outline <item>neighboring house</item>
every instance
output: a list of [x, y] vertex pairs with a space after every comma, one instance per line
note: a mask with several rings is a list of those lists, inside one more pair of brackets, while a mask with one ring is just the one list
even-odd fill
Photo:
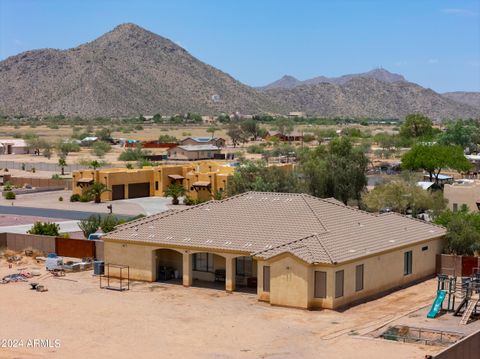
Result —
[[267, 131], [266, 136], [265, 134], [264, 138], [266, 141], [270, 141], [274, 137], [279, 139], [280, 141], [291, 142], [296, 142], [303, 141], [304, 137], [304, 136], [303, 132], [295, 131], [285, 134], [283, 134], [278, 131]]
[[472, 163], [473, 167], [470, 172], [472, 172], [477, 175], [480, 173], [480, 155], [476, 154], [478, 155], [466, 155], [467, 159]]
[[445, 228], [393, 213], [377, 215], [346, 206], [334, 199], [321, 199], [302, 194], [248, 192], [219, 201], [211, 201], [186, 209], [161, 213], [122, 225], [103, 237], [105, 263], [114, 263], [129, 266], [130, 279], [148, 281], [171, 278], [175, 272], [184, 286], [213, 282], [224, 282], [224, 289], [230, 292], [239, 287], [249, 287], [257, 292], [257, 299], [276, 305], [309, 309], [320, 308], [339, 308], [434, 275], [437, 255], [441, 253]]
[[225, 141], [223, 138], [215, 137], [186, 137], [186, 138], [180, 141], [178, 145], [212, 145], [218, 147], [224, 147], [225, 145]]
[[187, 195], [193, 199], [210, 200], [215, 193], [226, 190], [228, 176], [234, 173], [235, 168], [228, 163], [224, 163], [213, 161], [203, 161], [194, 163], [187, 163], [180, 165], [164, 165], [139, 169], [114, 168], [106, 169], [77, 171], [72, 173], [72, 190], [74, 194], [82, 194], [93, 182], [100, 182], [105, 184], [109, 190], [101, 195], [101, 199], [105, 201], [152, 196], [163, 196], [166, 189], [171, 183], [178, 183], [183, 185], [187, 191]]
[[452, 184], [444, 184], [444, 198], [448, 200], [448, 208], [452, 210], [452, 211], [456, 211], [460, 209], [462, 205], [466, 205], [470, 211], [476, 212], [480, 210], [480, 180], [463, 179], [457, 180]]
[[183, 160], [192, 161], [199, 160], [214, 159], [217, 155], [221, 154], [221, 150], [219, 147], [209, 144], [205, 145], [180, 145], [176, 147], [168, 149], [168, 158], [172, 160]]
[[26, 141], [22, 139], [0, 139], [0, 155], [9, 155], [28, 154], [29, 152], [29, 147]]

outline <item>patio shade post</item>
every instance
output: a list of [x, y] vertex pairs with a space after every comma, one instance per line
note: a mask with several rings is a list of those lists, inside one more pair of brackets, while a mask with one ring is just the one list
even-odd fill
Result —
[[189, 252], [184, 252], [183, 255], [183, 286], [188, 287], [192, 285], [192, 254], [188, 253]]
[[235, 289], [235, 258], [231, 257], [227, 257], [226, 260], [226, 269], [225, 288], [227, 292], [233, 292]]

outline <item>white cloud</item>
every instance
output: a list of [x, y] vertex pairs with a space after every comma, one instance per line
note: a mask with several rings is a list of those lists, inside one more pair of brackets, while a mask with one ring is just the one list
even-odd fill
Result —
[[433, 58], [432, 58], [428, 60], [429, 65], [430, 64], [434, 64], [439, 63], [439, 59]]
[[468, 9], [458, 8], [447, 8], [440, 10], [444, 13], [452, 15], [461, 16], [474, 16], [474, 17], [478, 16], [478, 13], [474, 11]]

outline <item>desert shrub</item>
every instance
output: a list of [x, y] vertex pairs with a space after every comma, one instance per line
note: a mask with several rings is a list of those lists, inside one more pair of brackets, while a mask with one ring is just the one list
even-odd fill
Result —
[[80, 195], [79, 201], [82, 202], [89, 202], [93, 200], [91, 199], [93, 199], [91, 195], [87, 193], [83, 193], [85, 194]]
[[263, 146], [257, 145], [256, 144], [249, 146], [247, 149], [247, 153], [252, 154], [261, 154], [265, 153], [265, 150]]
[[8, 200], [12, 200], [16, 199], [16, 194], [14, 192], [10, 191], [9, 191], [5, 193], [5, 198]]
[[70, 202], [79, 202], [80, 200], [80, 195], [78, 194], [72, 194], [70, 197]]
[[99, 141], [92, 144], [92, 150], [94, 154], [98, 157], [102, 157], [107, 153], [111, 151], [111, 146], [109, 143], [101, 141]]
[[31, 229], [27, 232], [30, 234], [43, 235], [54, 236], [58, 236], [59, 234], [60, 227], [57, 223], [45, 222], [35, 222]]
[[58, 199], [58, 201], [62, 202], [63, 201], [63, 197], [61, 195]]
[[11, 191], [13, 187], [12, 187], [11, 183], [7, 181], [4, 185], [4, 191]]

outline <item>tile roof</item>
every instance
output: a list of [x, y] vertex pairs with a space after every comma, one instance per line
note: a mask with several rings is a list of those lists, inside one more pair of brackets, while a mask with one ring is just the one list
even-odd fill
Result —
[[439, 237], [445, 234], [445, 228], [393, 213], [377, 215], [346, 206], [334, 199], [322, 199], [303, 194], [248, 192], [220, 201], [212, 201], [177, 211], [164, 212], [128, 223], [107, 234], [107, 239], [151, 243], [212, 250], [227, 250], [247, 253], [268, 259], [287, 251], [308, 263], [338, 263], [422, 241]]

